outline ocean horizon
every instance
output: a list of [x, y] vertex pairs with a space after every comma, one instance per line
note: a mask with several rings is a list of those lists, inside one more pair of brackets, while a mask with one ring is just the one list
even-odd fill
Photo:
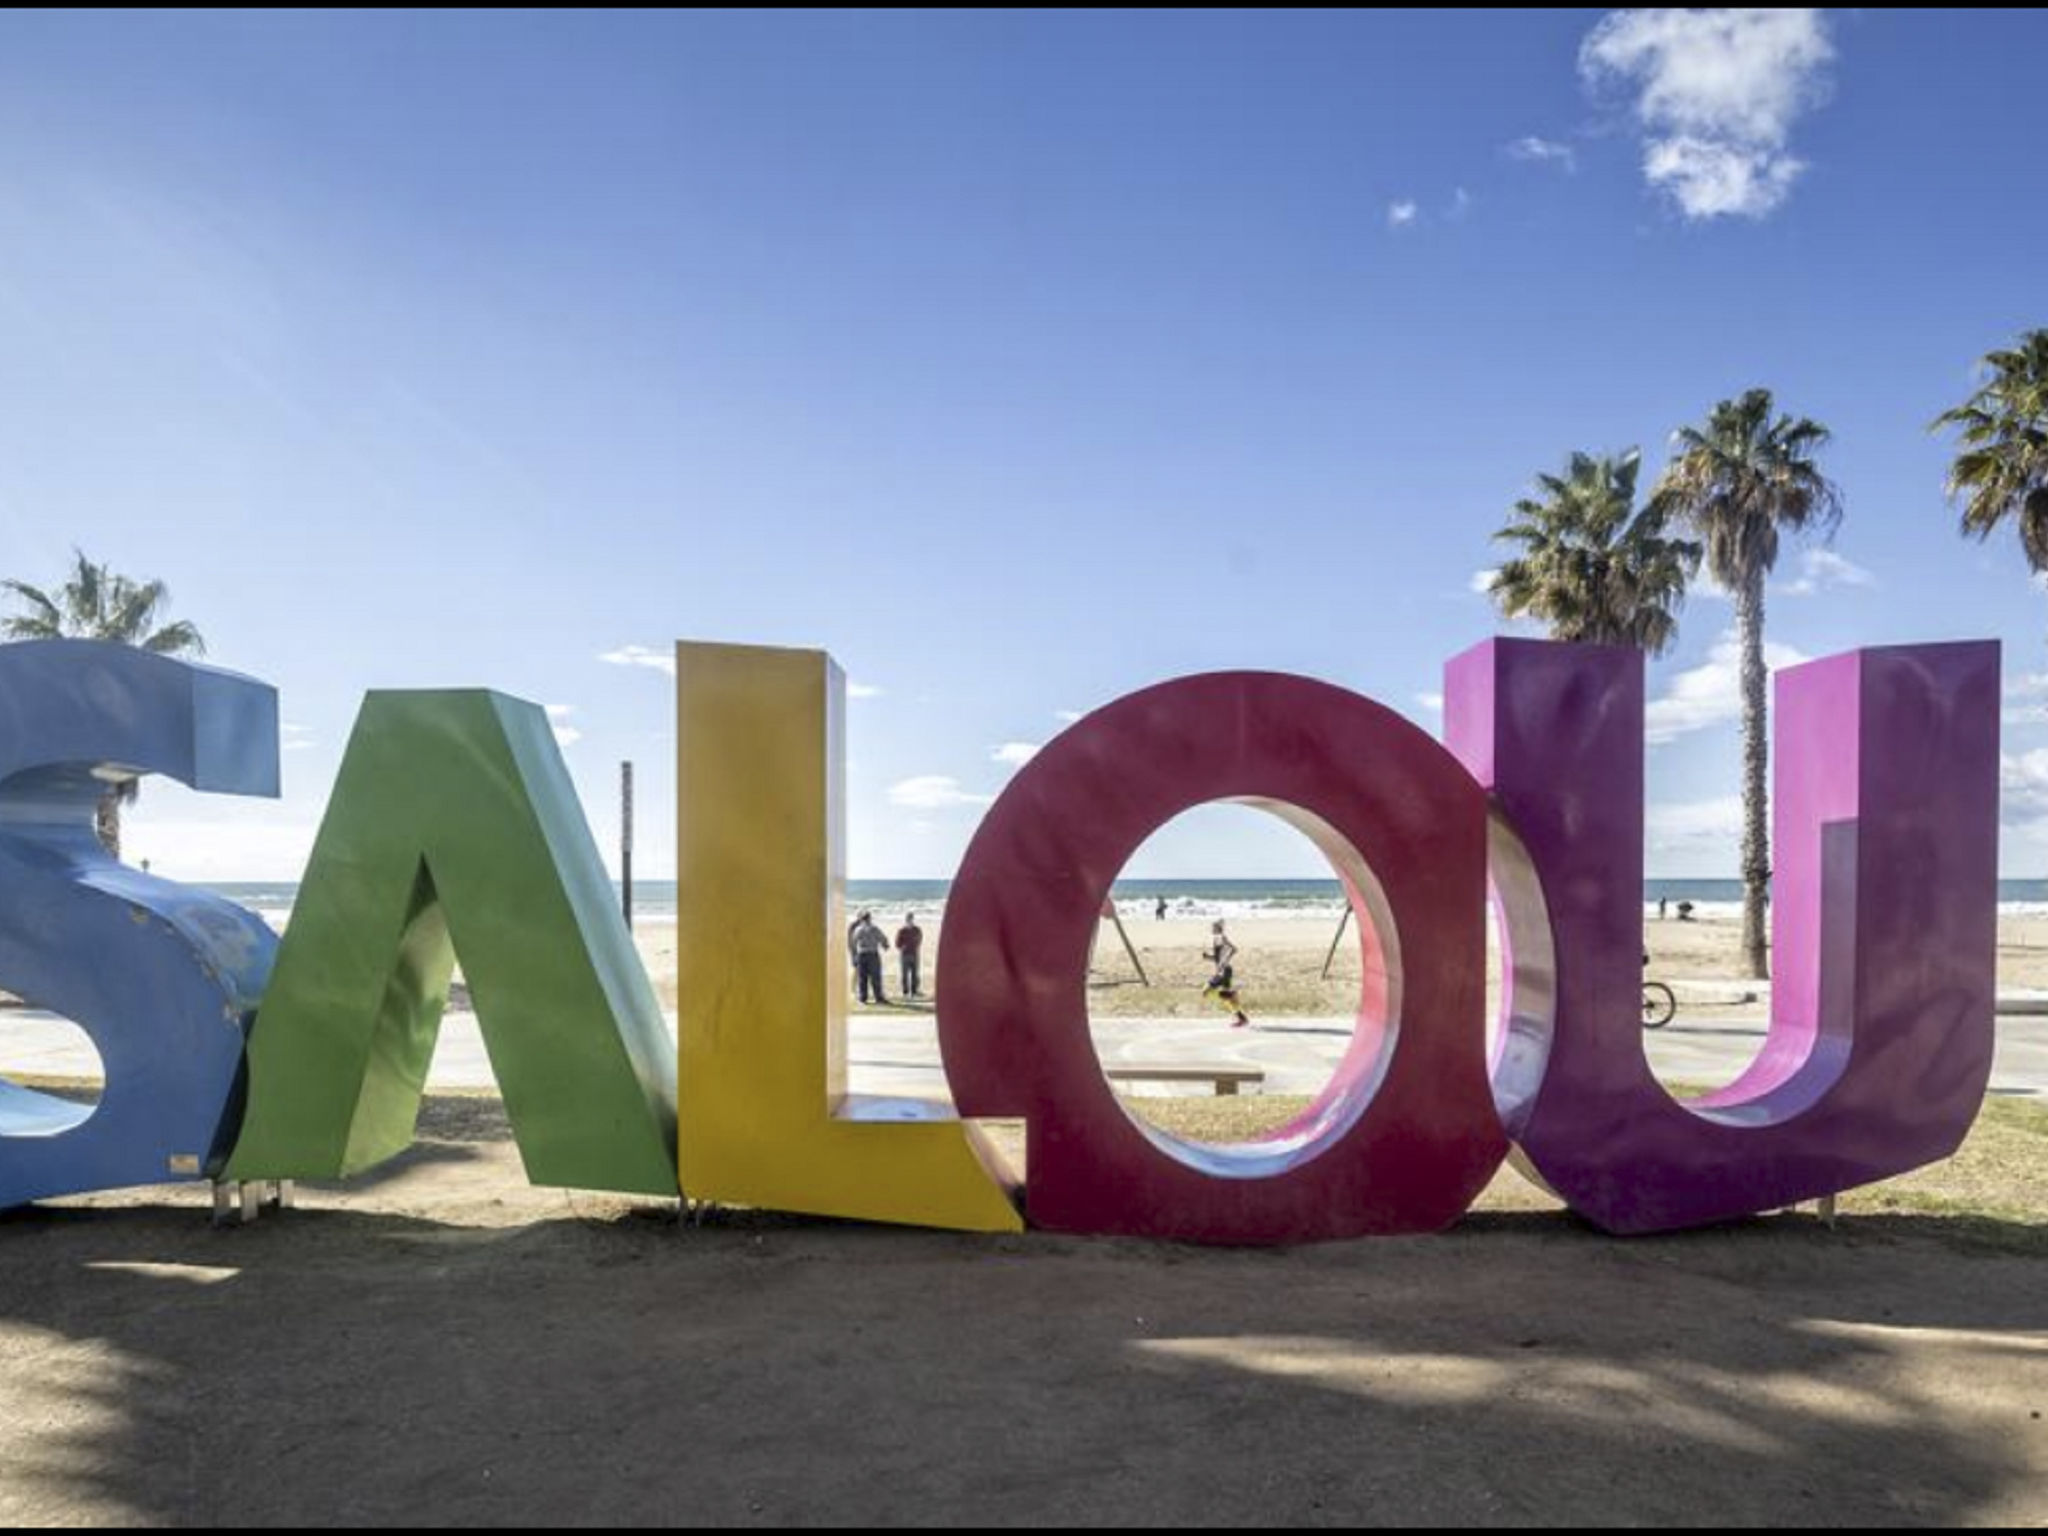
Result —
[[[1152, 918], [1162, 897], [1170, 917], [1251, 921], [1339, 915], [1343, 904], [1342, 888], [1336, 879], [1137, 879], [1116, 881], [1111, 893], [1121, 915], [1127, 919]], [[848, 880], [845, 899], [850, 907], [875, 909], [879, 913], [917, 912], [921, 917], [941, 917], [953, 881], [949, 879]], [[1737, 879], [1645, 879], [1644, 909], [1653, 913], [1659, 901], [1691, 901], [1703, 918], [1740, 912], [1743, 884]], [[274, 920], [288, 915], [297, 898], [299, 882], [205, 882], [202, 887]], [[672, 880], [634, 881], [634, 919], [656, 922], [675, 918], [678, 883]], [[2048, 912], [2048, 879], [2000, 880], [1999, 905], [2003, 916]]]

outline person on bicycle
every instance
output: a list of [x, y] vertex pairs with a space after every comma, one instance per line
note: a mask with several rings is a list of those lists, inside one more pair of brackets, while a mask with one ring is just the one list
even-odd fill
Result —
[[[1661, 1028], [1675, 1016], [1677, 1006], [1675, 993], [1667, 984], [1646, 979], [1641, 981], [1643, 1027], [1650, 1029]], [[1645, 949], [1641, 957], [1646, 968], [1650, 960], [1650, 953]]]

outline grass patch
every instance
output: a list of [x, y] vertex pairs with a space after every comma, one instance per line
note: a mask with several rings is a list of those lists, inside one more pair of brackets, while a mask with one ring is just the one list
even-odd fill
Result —
[[[1839, 1200], [1838, 1216], [1882, 1235], [1888, 1228], [1934, 1237], [1974, 1251], [2048, 1257], [2048, 1106], [2031, 1100], [1988, 1098], [1972, 1131], [1952, 1158], [1897, 1178], [1846, 1193]], [[1193, 1141], [1229, 1145], [1267, 1138], [1298, 1115], [1312, 1102], [1307, 1096], [1250, 1094], [1235, 1096], [1126, 1096], [1130, 1110], [1165, 1132]], [[510, 1128], [499, 1096], [492, 1089], [437, 1090], [424, 1097], [417, 1129], [420, 1140], [486, 1142], [510, 1140]], [[1506, 1168], [1473, 1206], [1480, 1211], [1555, 1209], [1557, 1203]], [[23, 1075], [9, 1080], [26, 1087], [67, 1097], [91, 1097], [100, 1088], [96, 1080]], [[1698, 1090], [1681, 1085], [1670, 1085], [1681, 1096]], [[1021, 1125], [1008, 1128], [1021, 1147]]]
[[1126, 1096], [1124, 1101], [1135, 1115], [1164, 1131], [1187, 1140], [1223, 1144], [1250, 1142], [1270, 1136], [1303, 1111], [1312, 1101], [1306, 1096], [1253, 1094], [1233, 1096]]
[[[1973, 1250], [2025, 1255], [2048, 1255], [2048, 1107], [2030, 1100], [1989, 1098], [1971, 1132], [1953, 1158], [1893, 1179], [1845, 1193], [1838, 1202], [1838, 1218], [1866, 1223], [1880, 1234], [1889, 1226], [1934, 1236]], [[1186, 1139], [1221, 1145], [1265, 1138], [1301, 1112], [1311, 1100], [1291, 1095], [1249, 1095], [1237, 1097], [1128, 1097], [1125, 1102], [1152, 1125]], [[1556, 1208], [1556, 1201], [1505, 1169], [1473, 1207], [1482, 1211]], [[1698, 1090], [1673, 1084], [1681, 1096]]]
[[1838, 1207], [1843, 1215], [1936, 1217], [1953, 1226], [1953, 1235], [1979, 1247], [1988, 1246], [2009, 1252], [2048, 1254], [2048, 1106], [2028, 1100], [1990, 1098], [1960, 1150], [1948, 1160], [1842, 1196]]

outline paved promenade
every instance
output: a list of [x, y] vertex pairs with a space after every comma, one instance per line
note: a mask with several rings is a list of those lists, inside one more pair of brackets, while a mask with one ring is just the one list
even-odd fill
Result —
[[[1349, 1020], [1304, 1018], [1273, 1021], [1245, 1031], [1186, 1019], [1111, 1019], [1098, 1025], [1098, 1047], [1107, 1063], [1256, 1067], [1266, 1073], [1265, 1092], [1310, 1094], [1324, 1083], [1350, 1037]], [[850, 1087], [857, 1092], [894, 1096], [944, 1098], [946, 1093], [932, 1016], [913, 1012], [899, 1017], [857, 1016], [850, 1025]], [[1670, 1026], [1644, 1036], [1655, 1071], [1666, 1080], [1711, 1084], [1730, 1082], [1757, 1051], [1764, 1035], [1762, 1024], [1682, 1017]], [[47, 1015], [25, 1010], [0, 1011], [0, 1075], [97, 1076], [99, 1062], [81, 1033]], [[2048, 1098], [2048, 1015], [2000, 1016], [1992, 1093]], [[493, 1082], [474, 1015], [452, 1014], [446, 1019], [429, 1082], [440, 1087], [483, 1087]], [[1177, 1091], [1152, 1083], [1146, 1092]], [[1196, 1084], [1179, 1091], [1209, 1092]]]

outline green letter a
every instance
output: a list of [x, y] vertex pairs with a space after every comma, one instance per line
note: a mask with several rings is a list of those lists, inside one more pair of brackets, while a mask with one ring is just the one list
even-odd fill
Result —
[[677, 1196], [675, 1047], [616, 901], [543, 710], [490, 691], [373, 692], [366, 696], [250, 1038], [248, 1110], [225, 1179], [334, 1178], [361, 1171], [408, 1147], [458, 954], [529, 1180], [542, 1185]]

